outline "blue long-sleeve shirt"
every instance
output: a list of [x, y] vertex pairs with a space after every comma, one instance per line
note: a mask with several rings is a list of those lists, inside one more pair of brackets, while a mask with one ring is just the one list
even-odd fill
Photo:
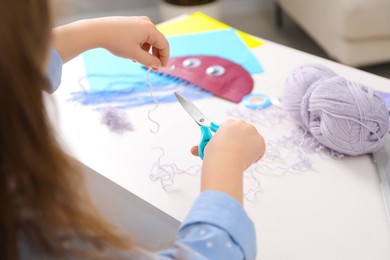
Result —
[[200, 193], [187, 216], [180, 226], [177, 238], [174, 245], [166, 251], [158, 252], [162, 259], [255, 259], [256, 255], [256, 239], [254, 225], [243, 209], [240, 203], [230, 196], [225, 193], [217, 191], [206, 191]]
[[[164, 251], [156, 252], [145, 252], [145, 259], [214, 259], [212, 260], [227, 259], [231, 260], [238, 259], [245, 259], [250, 260], [256, 258], [256, 238], [254, 226], [239, 202], [227, 194], [219, 191], [206, 191], [200, 193], [187, 216], [180, 226], [176, 240], [172, 246]], [[57, 89], [61, 81], [62, 62], [60, 57], [56, 50], [52, 50], [48, 73], [53, 91]], [[135, 256], [130, 252], [112, 252], [114, 259], [116, 254], [133, 259]], [[23, 255], [24, 255], [30, 250], [24, 250]]]

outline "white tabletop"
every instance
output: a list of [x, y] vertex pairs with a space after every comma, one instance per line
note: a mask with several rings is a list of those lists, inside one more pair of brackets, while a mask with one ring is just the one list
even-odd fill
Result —
[[[390, 223], [387, 216], [381, 192], [377, 170], [370, 155], [347, 157], [337, 160], [323, 154], [314, 154], [310, 156], [313, 164], [311, 170], [300, 173], [288, 173], [278, 176], [272, 175], [260, 175], [261, 190], [253, 201], [245, 201], [245, 208], [256, 225], [258, 249], [258, 259], [297, 259], [301, 260], [308, 259], [390, 259]], [[157, 135], [148, 131], [156, 126], [148, 119], [147, 114], [152, 105], [125, 110], [136, 129], [121, 135], [110, 131], [106, 126], [100, 123], [100, 114], [89, 107], [69, 102], [69, 92], [79, 90], [78, 79], [85, 74], [82, 57], [78, 57], [64, 66], [62, 84], [54, 95], [57, 102], [56, 123], [65, 148], [77, 159], [92, 169], [148, 202], [179, 221], [183, 220], [199, 192], [200, 176], [176, 175], [173, 186], [168, 192], [163, 190], [158, 182], [151, 181], [149, 175], [152, 167], [160, 155], [159, 150], [153, 150], [153, 147], [164, 147], [165, 153], [161, 163], [176, 163], [181, 169], [201, 164], [201, 160], [190, 155], [189, 148], [199, 141], [200, 130], [183, 111], [178, 103], [162, 104], [151, 115], [162, 126]], [[270, 42], [265, 40], [264, 46], [254, 48], [253, 52], [264, 68], [265, 72], [254, 76], [255, 82], [254, 92], [260, 92], [275, 97], [281, 97], [284, 82], [292, 69], [309, 62], [321, 63], [331, 68], [337, 73], [351, 80], [360, 82], [379, 90], [390, 90], [390, 80]], [[197, 105], [216, 123], [223, 122], [227, 117], [227, 111], [237, 105], [217, 98], [213, 97], [196, 101]], [[257, 126], [267, 141], [276, 138], [293, 129], [294, 125], [288, 121], [274, 127]], [[253, 182], [246, 180], [245, 189], [250, 188]]]

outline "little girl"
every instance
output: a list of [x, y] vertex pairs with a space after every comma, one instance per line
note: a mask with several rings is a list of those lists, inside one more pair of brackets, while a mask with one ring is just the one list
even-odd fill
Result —
[[[115, 55], [134, 60], [148, 67], [166, 66], [169, 58], [169, 44], [148, 17], [111, 17], [78, 21], [52, 30], [50, 0], [14, 0], [2, 1], [0, 11], [0, 175], [0, 259], [76, 259], [80, 258], [107, 259], [256, 259], [256, 240], [254, 226], [242, 207], [243, 172], [253, 163], [261, 158], [265, 150], [264, 140], [254, 127], [242, 121], [229, 120], [222, 124], [205, 149], [202, 170], [200, 193], [178, 232], [177, 238], [170, 248], [160, 252], [149, 252], [132, 243], [130, 234], [121, 234], [99, 214], [88, 199], [82, 185], [82, 174], [75, 161], [63, 152], [53, 133], [44, 106], [42, 91], [52, 92], [59, 86], [62, 64], [89, 49], [100, 47], [105, 48]], [[197, 156], [197, 149], [193, 146], [192, 153]]]

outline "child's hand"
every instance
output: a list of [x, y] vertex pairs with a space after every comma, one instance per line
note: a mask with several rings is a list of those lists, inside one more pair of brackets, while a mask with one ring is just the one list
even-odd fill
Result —
[[[229, 134], [231, 134], [233, 128], [237, 127], [241, 127], [241, 126], [251, 128], [249, 124], [248, 124], [243, 121], [230, 121], [232, 120], [228, 121], [224, 124], [226, 128], [230, 128], [229, 130]], [[259, 137], [261, 140], [258, 141], [260, 142], [251, 143], [253, 144], [259, 149], [260, 149], [259, 153], [260, 155], [257, 159], [256, 161], [260, 159], [264, 153], [265, 149], [264, 140], [262, 140], [262, 136], [260, 134]], [[193, 146], [191, 149], [191, 153], [195, 156], [199, 156], [199, 150], [198, 152], [199, 146]], [[236, 138], [239, 138], [239, 136], [235, 134], [239, 134], [237, 131], [237, 133], [233, 133], [235, 136], [233, 140]], [[245, 136], [245, 139], [249, 139], [253, 137], [247, 136]], [[225, 133], [222, 135], [227, 137], [227, 132], [225, 135]], [[237, 126], [229, 126], [233, 124]], [[245, 142], [241, 142], [242, 145]], [[250, 131], [253, 131], [249, 129], [247, 129]], [[220, 136], [219, 140], [221, 138]], [[250, 147], [245, 147], [248, 148]]]
[[[232, 166], [243, 171], [249, 167], [253, 163], [259, 160], [263, 155], [265, 151], [265, 145], [263, 137], [258, 132], [254, 126], [241, 120], [228, 120], [220, 126], [220, 128], [207, 145], [204, 152], [205, 156], [205, 160], [210, 160], [217, 161], [222, 160], [226, 164], [232, 164]], [[227, 158], [231, 158], [228, 161]]]
[[[202, 190], [217, 190], [225, 192], [236, 198], [240, 203], [242, 200], [243, 172], [252, 164], [260, 159], [264, 155], [265, 149], [265, 143], [263, 138], [258, 132], [255, 127], [241, 120], [228, 120], [220, 126], [217, 132], [205, 147], [202, 171]], [[191, 152], [197, 156], [197, 147], [192, 147]]]
[[168, 42], [162, 33], [158, 31], [156, 27], [148, 17], [143, 16], [141, 17], [110, 17], [97, 19], [97, 23], [100, 23], [100, 29], [96, 32], [101, 34], [101, 40], [102, 46], [111, 52], [115, 55], [133, 60], [142, 64], [148, 67], [159, 67], [167, 65], [169, 58], [169, 46]]
[[169, 46], [168, 42], [162, 33], [160, 33], [148, 17], [105, 17], [103, 18], [87, 19], [78, 21], [58, 27], [54, 29], [54, 44], [63, 61], [67, 62], [83, 52], [90, 49], [97, 48], [104, 48], [115, 55], [138, 62], [148, 67], [159, 67], [167, 65], [169, 58]]

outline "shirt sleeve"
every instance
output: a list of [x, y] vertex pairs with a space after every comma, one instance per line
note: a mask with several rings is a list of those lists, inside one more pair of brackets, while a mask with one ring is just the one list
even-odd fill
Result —
[[48, 72], [47, 70], [49, 80], [51, 85], [51, 88], [49, 92], [52, 93], [58, 88], [61, 82], [62, 70], [63, 61], [62, 60], [58, 52], [53, 48], [51, 52], [49, 63]]
[[205, 191], [200, 194], [186, 218], [181, 225], [177, 238], [174, 244], [170, 249], [159, 252], [159, 259], [244, 259], [251, 260], [256, 258], [256, 238], [254, 225], [247, 215], [240, 203], [230, 196], [225, 193], [217, 191]]

